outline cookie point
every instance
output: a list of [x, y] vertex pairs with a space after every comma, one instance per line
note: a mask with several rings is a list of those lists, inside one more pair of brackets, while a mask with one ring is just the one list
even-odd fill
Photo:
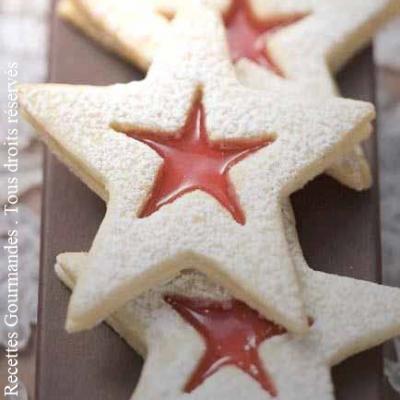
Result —
[[73, 292], [68, 310], [65, 327], [68, 333], [74, 333], [86, 330], [93, 328], [97, 324], [91, 322], [89, 318], [81, 313], [74, 305], [73, 299], [75, 294]]
[[75, 333], [91, 329], [95, 327], [97, 323], [98, 322], [92, 323], [88, 318], [82, 317], [82, 315], [74, 312], [68, 311], [67, 320], [66, 318], [65, 328], [68, 333]]
[[65, 325], [65, 330], [69, 333], [75, 333], [80, 331], [79, 326], [79, 324], [76, 324], [75, 321], [68, 317], [67, 318]]
[[342, 183], [347, 186], [356, 191], [361, 192], [369, 190], [372, 187], [373, 183], [373, 179], [371, 171], [368, 164], [367, 164], [361, 174], [362, 178], [356, 181], [356, 182], [352, 181], [348, 182], [343, 181]]

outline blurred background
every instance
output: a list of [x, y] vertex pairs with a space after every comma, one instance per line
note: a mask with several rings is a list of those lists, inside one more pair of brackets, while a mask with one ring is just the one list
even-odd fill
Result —
[[[381, 203], [384, 279], [387, 284], [400, 287], [400, 19], [396, 19], [385, 28], [375, 40], [375, 48], [377, 88], [377, 98], [381, 172]], [[21, 201], [20, 202], [20, 284], [20, 330], [21, 346], [19, 375], [26, 389], [20, 392], [19, 399], [33, 399], [35, 360], [35, 331], [39, 258], [41, 185], [42, 185], [42, 149], [27, 126], [20, 125], [20, 167], [19, 176]], [[18, 81], [23, 82], [44, 82], [47, 77], [50, 7], [50, 0], [0, 0], [0, 108], [4, 109], [7, 101], [6, 80], [4, 72], [9, 62], [17, 62], [19, 66]], [[385, 362], [386, 372], [393, 387], [400, 393], [400, 365], [393, 359]], [[6, 285], [7, 271], [6, 259], [0, 259], [0, 312], [4, 315], [7, 291]], [[0, 383], [3, 388], [7, 375], [5, 353], [0, 351]], [[0, 245], [4, 245], [9, 224], [6, 218], [0, 218]], [[0, 203], [5, 203], [6, 174], [4, 170], [0, 170]], [[0, 144], [6, 136], [5, 115], [0, 113]], [[0, 346], [4, 346], [7, 333], [1, 324], [0, 329]], [[0, 146], [0, 160], [2, 166], [6, 158], [5, 147]], [[400, 357], [400, 345], [396, 346]]]

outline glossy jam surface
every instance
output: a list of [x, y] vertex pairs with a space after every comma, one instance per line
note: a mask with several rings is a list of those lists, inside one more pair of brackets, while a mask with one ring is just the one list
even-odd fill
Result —
[[150, 196], [139, 216], [144, 217], [149, 216], [165, 204], [170, 203], [184, 194], [196, 190], [203, 190], [212, 196], [231, 213], [234, 219], [241, 224], [245, 224], [245, 217], [239, 203], [234, 189], [229, 179], [228, 173], [230, 168], [239, 161], [269, 143], [268, 139], [249, 142], [237, 142], [233, 143], [225, 142], [223, 146], [212, 144], [208, 141], [208, 136], [206, 131], [204, 111], [200, 101], [197, 101], [193, 107], [183, 129], [173, 137], [166, 138], [158, 133], [129, 131], [124, 133], [133, 138], [146, 144], [156, 151], [164, 160]]
[[283, 77], [283, 73], [273, 60], [266, 47], [266, 36], [301, 19], [305, 15], [295, 15], [288, 17], [264, 21], [257, 18], [252, 11], [249, 4], [249, 0], [232, 0], [232, 6], [228, 14], [225, 19], [225, 23], [227, 31], [227, 37], [230, 50], [233, 61], [236, 61], [242, 58], [247, 58], [268, 69]]
[[229, 365], [237, 367], [257, 381], [265, 391], [273, 397], [277, 396], [277, 390], [258, 353], [258, 347], [264, 340], [286, 333], [285, 329], [265, 319], [258, 313], [240, 301], [234, 300], [224, 303], [220, 303], [178, 296], [166, 296], [165, 301], [173, 307], [181, 316], [187, 322], [203, 337], [207, 350], [184, 388], [185, 392], [190, 393], [221, 368]]

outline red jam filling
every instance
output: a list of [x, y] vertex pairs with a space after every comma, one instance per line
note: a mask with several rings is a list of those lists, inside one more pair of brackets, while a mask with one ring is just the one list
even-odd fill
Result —
[[269, 20], [261, 20], [256, 17], [250, 7], [249, 0], [232, 0], [232, 6], [228, 14], [225, 19], [225, 23], [227, 31], [227, 37], [230, 50], [233, 61], [236, 61], [242, 58], [247, 58], [283, 77], [283, 73], [273, 60], [266, 47], [266, 36], [298, 21], [304, 17], [304, 15], [295, 15]]
[[194, 105], [185, 124], [184, 128], [173, 137], [166, 137], [156, 132], [131, 131], [123, 132], [130, 137], [146, 144], [156, 151], [164, 160], [163, 165], [159, 172], [150, 196], [141, 211], [139, 217], [145, 217], [150, 215], [166, 204], [170, 203], [186, 193], [196, 190], [202, 190], [215, 198], [223, 206], [228, 210], [236, 221], [241, 224], [245, 224], [245, 216], [241, 208], [234, 189], [229, 179], [228, 172], [232, 166], [247, 156], [268, 144], [270, 140], [245, 141], [225, 142], [223, 147], [209, 142], [205, 124], [205, 116], [201, 101], [197, 101]]
[[184, 388], [185, 393], [190, 393], [221, 368], [229, 365], [236, 366], [255, 380], [273, 397], [277, 397], [277, 390], [262, 361], [257, 350], [262, 342], [272, 337], [285, 334], [285, 329], [264, 318], [257, 312], [240, 301], [234, 300], [224, 303], [212, 302], [205, 300], [176, 296], [166, 296], [165, 301], [172, 306], [174, 310], [202, 336], [206, 345], [206, 351]]

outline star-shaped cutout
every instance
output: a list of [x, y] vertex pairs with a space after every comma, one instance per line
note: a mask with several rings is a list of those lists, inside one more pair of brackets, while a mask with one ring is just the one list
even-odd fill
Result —
[[[228, 28], [228, 38], [234, 53], [235, 60], [242, 55], [254, 60], [273, 71], [298, 84], [305, 94], [329, 96], [338, 94], [332, 74], [338, 70], [358, 51], [366, 44], [381, 25], [400, 11], [399, 0], [357, 0], [353, 1], [341, 0], [206, 0], [205, 2], [215, 7], [224, 15], [228, 25], [234, 23], [233, 31]], [[63, 0], [60, 4], [61, 15], [104, 44], [141, 68], [146, 69], [150, 65], [156, 50], [168, 30], [173, 14], [188, 0]], [[335, 162], [326, 172], [344, 185], [357, 190], [364, 190], [372, 185], [372, 177], [368, 163], [361, 148], [357, 147], [343, 158]], [[274, 26], [279, 26], [279, 31], [270, 31], [259, 38], [261, 32]], [[293, 21], [298, 22], [287, 27], [281, 26]], [[241, 36], [239, 41], [236, 36], [235, 31]], [[269, 86], [268, 78], [263, 86]], [[299, 16], [306, 16], [299, 21]]]
[[237, 61], [243, 58], [250, 60], [273, 72], [278, 75], [283, 76], [282, 72], [267, 50], [265, 44], [267, 40], [267, 36], [304, 18], [304, 15], [292, 15], [285, 17], [270, 19], [259, 19], [254, 13], [248, 0], [234, 0], [227, 15], [224, 17], [226, 30], [227, 39], [232, 60]]
[[[227, 290], [213, 283], [203, 275], [191, 272], [185, 273], [170, 282], [149, 291], [136, 300], [130, 302], [113, 314], [109, 322], [135, 350], [144, 356], [145, 363], [140, 380], [132, 399], [207, 400], [211, 398], [224, 398], [264, 400], [268, 399], [287, 400], [333, 400], [334, 392], [330, 375], [330, 368], [355, 354], [372, 347], [400, 334], [400, 290], [362, 281], [311, 271], [302, 257], [288, 201], [283, 206], [285, 218], [284, 222], [290, 248], [303, 289], [307, 313], [312, 320], [308, 334], [300, 336], [282, 332], [273, 324], [279, 335], [271, 337], [267, 334], [265, 340], [257, 346], [257, 352], [268, 378], [269, 386], [265, 387], [262, 383], [236, 365], [220, 365], [189, 394], [185, 389], [206, 356], [209, 348], [203, 334], [194, 325], [168, 298], [191, 298], [190, 305], [199, 298], [205, 305], [224, 304], [227, 314], [233, 301]], [[83, 253], [59, 255], [56, 270], [59, 276], [72, 289], [78, 276], [87, 267], [88, 255]], [[195, 320], [209, 316], [203, 307]], [[268, 387], [275, 388], [272, 393]], [[188, 307], [185, 300], [183, 306]]]
[[188, 393], [192, 392], [206, 380], [225, 366], [232, 365], [238, 368], [253, 378], [273, 397], [277, 396], [277, 391], [259, 356], [258, 349], [261, 343], [270, 338], [287, 333], [284, 328], [269, 321], [243, 303], [236, 300], [221, 302], [212, 302], [205, 300], [179, 296], [167, 295], [164, 300], [173, 307], [175, 311], [179, 313], [183, 319], [196, 329], [205, 341], [206, 351], [183, 390]]
[[[138, 296], [155, 285], [194, 265], [200, 270], [230, 289], [237, 298], [291, 331], [304, 332], [308, 327], [299, 286], [283, 228], [280, 201], [323, 171], [339, 154], [369, 136], [365, 128], [375, 116], [373, 106], [367, 103], [334, 98], [321, 101], [287, 96], [283, 100], [280, 91], [262, 92], [247, 89], [238, 82], [227, 51], [224, 28], [217, 12], [200, 5], [193, 5], [181, 10], [145, 80], [124, 85], [101, 87], [58, 85], [28, 85], [20, 87], [19, 98], [26, 115], [43, 133], [43, 138], [59, 156], [108, 202], [106, 214], [91, 248], [88, 268], [80, 277], [69, 307], [67, 326], [70, 331], [91, 327], [132, 298]], [[163, 162], [159, 154], [148, 146], [121, 133], [136, 130], [158, 132], [166, 138], [174, 138], [185, 123], [201, 89], [209, 143], [221, 145], [237, 142], [274, 141], [234, 165], [229, 171], [229, 177], [246, 220], [244, 225], [238, 224], [224, 207], [209, 194], [198, 190], [184, 195], [145, 218], [140, 218], [140, 213], [151, 193]]]
[[240, 224], [245, 224], [245, 216], [241, 208], [228, 175], [229, 171], [235, 164], [271, 142], [267, 140], [259, 140], [252, 142], [244, 142], [224, 143], [223, 147], [217, 144], [211, 145], [208, 139], [205, 121], [204, 110], [200, 99], [195, 103], [193, 108], [190, 112], [183, 128], [175, 138], [167, 138], [158, 132], [129, 131], [124, 132], [129, 136], [146, 144], [156, 151], [164, 160], [163, 165], [156, 180], [150, 196], [140, 213], [139, 217], [146, 217], [152, 214], [161, 207], [172, 202], [181, 196], [192, 191], [201, 190], [211, 195], [224, 207], [231, 213], [233, 218]]

